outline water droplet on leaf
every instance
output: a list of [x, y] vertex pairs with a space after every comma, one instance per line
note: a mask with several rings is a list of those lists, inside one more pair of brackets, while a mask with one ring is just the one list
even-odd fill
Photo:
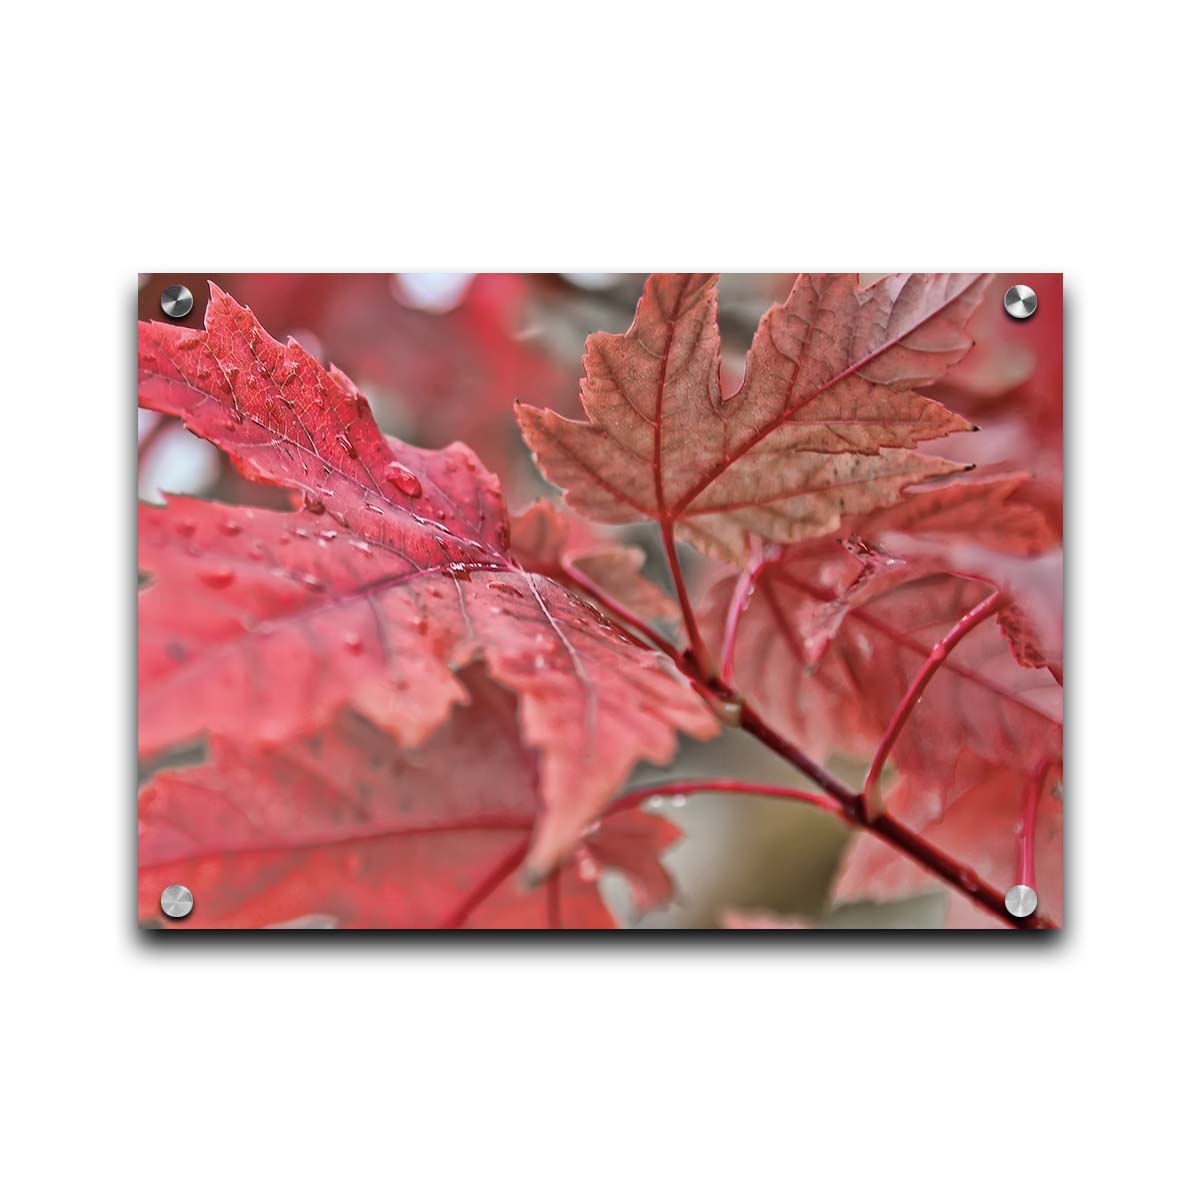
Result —
[[421, 497], [423, 491], [421, 482], [413, 472], [397, 461], [393, 461], [384, 468], [384, 478], [395, 485], [403, 494], [413, 498]]
[[213, 566], [202, 568], [198, 574], [202, 583], [211, 588], [219, 590], [228, 587], [234, 581], [235, 575], [233, 570], [226, 566]]

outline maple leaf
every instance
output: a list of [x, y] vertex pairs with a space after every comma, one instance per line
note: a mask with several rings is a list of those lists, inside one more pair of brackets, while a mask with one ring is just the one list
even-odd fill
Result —
[[518, 421], [544, 475], [565, 490], [567, 502], [591, 518], [610, 523], [654, 519], [669, 533], [676, 528], [701, 549], [736, 562], [746, 559], [751, 534], [779, 543], [830, 533], [845, 514], [864, 513], [894, 502], [911, 483], [965, 469], [959, 464], [913, 452], [918, 442], [971, 428], [969, 423], [913, 389], [934, 381], [965, 355], [971, 344], [963, 329], [986, 284], [985, 275], [896, 275], [860, 289], [855, 275], [800, 276], [786, 301], [771, 308], [761, 322], [748, 355], [744, 380], [735, 394], [723, 398], [719, 384], [720, 351], [715, 275], [652, 275], [627, 334], [594, 333], [587, 341], [581, 397], [587, 421], [570, 421], [553, 412], [517, 405]]
[[555, 508], [547, 500], [539, 500], [513, 519], [511, 531], [511, 554], [526, 569], [569, 584], [577, 581], [580, 575], [599, 586], [605, 593], [638, 615], [653, 620], [678, 621], [680, 611], [674, 600], [641, 573], [646, 558], [640, 548], [606, 542], [596, 536], [591, 526]]
[[913, 491], [899, 505], [855, 523], [857, 535], [874, 540], [885, 551], [886, 569], [880, 567], [880, 556], [873, 556], [862, 578], [836, 603], [839, 608], [861, 601], [865, 587], [875, 592], [901, 579], [945, 571], [983, 580], [1005, 593], [1010, 602], [997, 617], [1018, 662], [1027, 667], [1047, 668], [1061, 685], [1063, 676], [1062, 581], [1061, 525], [1051, 521], [1043, 505], [1028, 503], [1027, 475], [1003, 474]]
[[[1062, 862], [1062, 802], [1057, 787], [1003, 761], [987, 760], [966, 750], [956, 764], [948, 802], [942, 794], [931, 795], [915, 780], [903, 777], [887, 795], [888, 811], [958, 860], [969, 864], [980, 877], [1002, 892], [1019, 879], [1019, 842], [1031, 785], [1044, 784], [1036, 809], [1033, 835], [1039, 912], [1057, 923], [1061, 921], [1063, 897]], [[915, 863], [886, 844], [865, 834], [854, 837], [841, 863], [832, 894], [836, 902], [862, 900], [888, 902], [936, 889], [947, 896], [946, 926], [952, 928], [998, 927], [1003, 923], [956, 892], [950, 891]]]
[[[536, 340], [521, 335], [534, 317], [533, 307], [542, 283], [535, 277], [493, 273], [471, 277], [458, 303], [448, 311], [426, 312], [403, 302], [403, 286], [394, 274], [253, 273], [217, 276], [215, 281], [250, 307], [264, 326], [278, 334], [293, 332], [316, 357], [337, 362], [369, 393], [376, 418], [413, 442], [437, 446], [456, 439], [469, 444], [492, 469], [502, 475], [514, 462], [511, 406], [514, 395], [544, 395], [571, 402], [571, 376], [540, 349]], [[205, 282], [203, 276], [161, 276], [142, 288], [143, 317], [159, 317], [158, 298], [162, 286], [185, 282], [198, 297]], [[200, 305], [187, 324], [199, 324]]]
[[177, 498], [139, 513], [139, 563], [154, 579], [139, 597], [139, 743], [145, 754], [205, 732], [243, 741], [282, 744], [326, 725], [348, 703], [410, 747], [427, 737], [467, 695], [456, 672], [481, 657], [494, 678], [518, 694], [524, 741], [541, 752], [540, 784], [544, 807], [527, 866], [543, 873], [571, 846], [639, 758], [662, 764], [674, 757], [677, 729], [704, 738], [717, 730], [712, 715], [665, 658], [634, 643], [596, 610], [553, 580], [526, 572], [511, 560], [509, 525], [496, 482], [464, 445], [422, 451], [382, 436], [360, 391], [334, 366], [327, 370], [293, 340], [282, 346], [246, 310], [214, 286], [203, 332], [144, 323], [139, 326], [139, 400], [143, 406], [180, 417], [193, 432], [223, 448], [247, 477], [300, 491], [305, 512], [283, 513]]
[[[1021, 575], [1033, 572], [1049, 592], [1061, 584], [1061, 572], [1044, 568], [1058, 534], [1039, 508], [1022, 500], [1023, 478], [1011, 476], [963, 479], [912, 491], [895, 507], [847, 522], [850, 539], [827, 538], [762, 552], [754, 564], [752, 590], [732, 575], [716, 584], [702, 617], [715, 634], [732, 603], [740, 604], [732, 664], [734, 681], [775, 726], [820, 757], [835, 751], [873, 756], [902, 700], [933, 648], [967, 612], [997, 588], [1029, 597], [1035, 593]], [[890, 755], [900, 777], [885, 804], [890, 813], [1003, 891], [1017, 879], [1012, 814], [1044, 762], [1061, 755], [1061, 671], [1052, 679], [1026, 669], [1038, 642], [1023, 611], [1009, 606], [959, 640], [912, 708]], [[849, 854], [841, 899], [892, 899], [934, 886], [922, 868], [873, 838], [859, 836]], [[948, 910], [951, 923], [975, 923], [974, 905], [956, 900]], [[1020, 634], [1030, 638], [1030, 652], [1014, 656], [1005, 643]], [[1062, 865], [1051, 848], [1045, 851], [1050, 881]]]
[[[740, 623], [733, 660], [733, 681], [775, 726], [819, 758], [835, 750], [865, 757], [872, 755], [912, 680], [933, 647], [959, 619], [992, 590], [985, 582], [938, 572], [913, 579], [906, 573], [876, 576], [857, 594], [863, 564], [845, 548], [832, 540], [793, 548], [763, 566]], [[1047, 675], [1026, 670], [1014, 658], [996, 624], [990, 622], [968, 634], [941, 666], [901, 733], [892, 755], [900, 772], [914, 776], [929, 791], [947, 795], [960, 751], [967, 747], [988, 760], [1023, 764], [1026, 770], [1061, 747], [1061, 688]], [[715, 584], [701, 618], [716, 637], [737, 583], [732, 577]]]
[[461, 673], [469, 697], [422, 747], [406, 750], [368, 721], [345, 708], [319, 732], [270, 748], [214, 736], [207, 764], [157, 773], [139, 796], [139, 916], [144, 922], [156, 919], [161, 888], [184, 878], [196, 897], [195, 909], [181, 928], [252, 928], [302, 922], [314, 913], [339, 926], [397, 928], [610, 928], [615, 925], [596, 888], [601, 868], [618, 868], [626, 877], [641, 909], [667, 903], [673, 887], [658, 857], [679, 835], [674, 825], [659, 817], [634, 811], [612, 815], [587, 832], [573, 857], [537, 889], [524, 889], [515, 879], [541, 808], [536, 757], [520, 740], [513, 696], [488, 679], [477, 664]]

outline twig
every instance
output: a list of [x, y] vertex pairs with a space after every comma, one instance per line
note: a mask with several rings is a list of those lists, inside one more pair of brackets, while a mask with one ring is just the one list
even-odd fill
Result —
[[[680, 652], [590, 582], [576, 582], [630, 627], [672, 658], [681, 671], [706, 693], [737, 712], [739, 727], [818, 784], [827, 795], [730, 779], [668, 782], [637, 789], [615, 800], [605, 815], [630, 808], [655, 795], [690, 794], [700, 791], [765, 795], [812, 805], [885, 842], [1010, 927], [1057, 928], [1054, 922], [1040, 914], [1018, 921], [1006, 910], [1003, 894], [980, 878], [974, 870], [956, 860], [890, 814], [870, 811], [867, 791], [876, 786], [892, 745], [932, 677], [951, 650], [965, 635], [1008, 602], [1000, 592], [993, 593], [968, 613], [934, 646], [891, 720], [872, 763], [863, 792], [855, 792], [766, 722], [726, 678], [713, 678], [679, 564], [671, 521], [660, 522], [666, 554], [689, 638], [689, 648]], [[722, 668], [731, 654], [731, 634], [727, 617]]]

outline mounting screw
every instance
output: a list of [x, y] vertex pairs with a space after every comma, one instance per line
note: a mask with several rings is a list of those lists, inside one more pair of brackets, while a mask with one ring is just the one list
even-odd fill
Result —
[[160, 297], [160, 306], [164, 314], [173, 319], [182, 319], [188, 316], [193, 307], [193, 295], [187, 287], [180, 285], [172, 285], [163, 290]]
[[1018, 884], [1009, 889], [1005, 896], [1005, 906], [1008, 912], [1015, 918], [1025, 918], [1033, 915], [1037, 908], [1038, 898], [1033, 888], [1023, 884]]
[[192, 893], [186, 886], [177, 884], [168, 886], [161, 892], [160, 903], [161, 909], [166, 916], [175, 919], [181, 919], [187, 916], [192, 910], [194, 901]]
[[1033, 315], [1036, 310], [1038, 302], [1036, 294], [1033, 289], [1023, 284], [1018, 284], [1009, 288], [1004, 295], [1004, 305], [1009, 315], [1017, 319], [1025, 319]]

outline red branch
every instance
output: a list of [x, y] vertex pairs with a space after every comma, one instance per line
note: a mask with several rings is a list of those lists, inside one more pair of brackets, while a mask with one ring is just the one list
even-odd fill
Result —
[[[863, 792], [857, 794], [770, 725], [728, 682], [707, 675], [707, 663], [696, 654], [700, 635], [690, 633], [695, 621], [674, 550], [672, 527], [663, 524], [664, 541], [692, 646], [689, 651], [670, 653], [677, 666], [703, 690], [726, 705], [737, 708], [740, 727], [819, 785], [828, 796], [732, 780], [686, 781], [641, 788], [620, 798], [609, 811], [630, 807], [653, 795], [687, 794], [702, 790], [767, 795], [808, 803], [834, 813], [849, 824], [887, 843], [999, 920], [1012, 927], [1056, 928], [1055, 922], [1038, 914], [1020, 921], [1007, 912], [1003, 894], [974, 872], [888, 813], [873, 813], [868, 806], [868, 790], [876, 786], [889, 752], [928, 683], [954, 646], [967, 634], [1008, 602], [1000, 592], [994, 593], [961, 618], [932, 650], [893, 716], [871, 766]], [[726, 650], [729, 641], [727, 620]]]
[[[867, 798], [871, 788], [875, 789], [891, 748], [936, 671], [962, 638], [1008, 602], [1000, 592], [991, 595], [961, 618], [932, 649], [893, 716], [873, 761], [862, 793], [853, 791], [772, 726], [724, 679], [712, 678], [675, 550], [672, 526], [663, 524], [664, 545], [689, 636], [689, 650], [680, 651], [585, 576], [567, 569], [573, 583], [611, 612], [638, 635], [670, 657], [677, 667], [714, 700], [737, 711], [740, 727], [820, 786], [826, 795], [732, 779], [670, 781], [639, 788], [620, 797], [611, 804], [605, 815], [627, 810], [656, 795], [685, 795], [703, 792], [761, 795], [810, 804], [881, 840], [1011, 927], [1057, 928], [1053, 921], [1038, 914], [1020, 921], [1007, 912], [1003, 894], [967, 867], [888, 813], [872, 813]], [[737, 622], [727, 617], [722, 659], [731, 658]], [[756, 574], [752, 566], [743, 576], [748, 591]], [[1039, 797], [1050, 766], [1040, 771]]]
[[1008, 603], [1002, 593], [994, 592], [963, 616], [941, 640], [934, 645], [890, 720], [870, 766], [862, 792], [869, 811], [873, 816], [882, 811], [879, 781], [889, 753], [908, 719], [934, 675], [956, 645], [972, 630]]

